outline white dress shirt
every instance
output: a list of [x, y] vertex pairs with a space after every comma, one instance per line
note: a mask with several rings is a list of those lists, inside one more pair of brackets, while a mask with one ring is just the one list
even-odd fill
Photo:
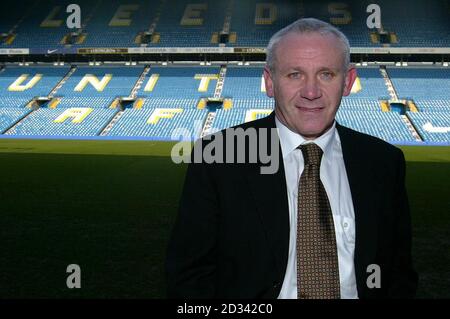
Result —
[[306, 140], [300, 135], [290, 130], [276, 118], [276, 124], [280, 139], [288, 194], [290, 227], [289, 252], [286, 272], [281, 290], [278, 299], [297, 299], [297, 266], [296, 244], [297, 228], [298, 192], [299, 180], [304, 168], [304, 161], [301, 150], [297, 148], [299, 145], [311, 142], [316, 143], [323, 151], [323, 155], [320, 168], [320, 177], [330, 202], [334, 223], [338, 256], [341, 298], [346, 299], [358, 298], [354, 264], [355, 234], [355, 221], [353, 204], [342, 152], [340, 139], [334, 123], [332, 127], [323, 135], [313, 140]]

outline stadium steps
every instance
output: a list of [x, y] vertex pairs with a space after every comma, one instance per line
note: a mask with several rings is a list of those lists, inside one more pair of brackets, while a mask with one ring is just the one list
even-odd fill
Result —
[[53, 98], [54, 96], [61, 87], [65, 84], [72, 74], [76, 71], [77, 67], [74, 65], [73, 65], [68, 72], [57, 84], [48, 95], [48, 98]]
[[150, 43], [155, 44], [159, 43], [161, 39], [161, 35], [160, 33], [155, 31], [157, 26], [158, 26], [159, 20], [161, 16], [161, 13], [166, 2], [166, 0], [161, 0], [159, 5], [155, 12], [155, 16], [147, 31], [145, 32], [140, 32], [135, 38], [135, 43], [140, 45], [143, 46], [147, 46], [149, 42], [148, 41], [148, 40], [143, 41], [142, 36], [146, 33], [147, 33], [152, 36], [150, 38]]
[[217, 113], [215, 112], [209, 112], [207, 116], [206, 117], [202, 130], [200, 134], [200, 138], [202, 138], [207, 135], [210, 134], [213, 127], [212, 127]]
[[[165, 4], [166, 4], [166, 0], [161, 0], [161, 1], [157, 9], [156, 10], [155, 16], [150, 26], [149, 31], [152, 34], [156, 33], [155, 32], [155, 30], [158, 24]], [[160, 35], [161, 34], [157, 33], [158, 39], [158, 43], [159, 41]], [[152, 41], [153, 43], [153, 40]]]
[[219, 73], [219, 77], [217, 81], [215, 90], [214, 94], [214, 98], [217, 99], [221, 97], [223, 89], [224, 82], [227, 70], [227, 69], [226, 65], [221, 65], [221, 67]]
[[225, 13], [224, 23], [222, 29], [220, 33], [214, 32], [211, 39], [211, 43], [212, 43], [216, 44], [220, 42], [223, 46], [226, 43], [221, 42], [220, 39], [220, 34], [228, 35], [228, 39], [223, 42], [231, 43], [235, 43], [236, 41], [236, 33], [234, 32], [230, 33], [231, 27], [232, 16], [234, 4], [234, 0], [229, 0], [228, 3]]
[[416, 141], [421, 142], [425, 141], [424, 140], [421, 136], [418, 131], [415, 127], [410, 118], [406, 115], [401, 115], [401, 118]]
[[131, 92], [129, 97], [133, 99], [136, 99], [137, 95], [138, 92], [144, 82], [145, 79], [151, 68], [149, 65], [146, 65], [142, 73], [136, 82]]
[[387, 87], [387, 89], [392, 100], [397, 101], [398, 101], [398, 95], [392, 82], [386, 70], [386, 67], [384, 66], [383, 65], [380, 69], [380, 71], [382, 75], [384, 80]]
[[116, 115], [112, 118], [110, 122], [106, 124], [104, 128], [101, 131], [99, 135], [102, 136], [106, 136], [112, 128], [117, 121], [121, 118], [125, 111], [126, 110], [119, 110]]

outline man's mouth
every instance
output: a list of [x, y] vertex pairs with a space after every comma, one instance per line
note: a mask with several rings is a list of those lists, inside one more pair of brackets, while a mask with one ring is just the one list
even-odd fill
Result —
[[323, 107], [309, 107], [297, 106], [296, 104], [296, 108], [303, 112], [316, 113], [321, 111], [325, 108]]

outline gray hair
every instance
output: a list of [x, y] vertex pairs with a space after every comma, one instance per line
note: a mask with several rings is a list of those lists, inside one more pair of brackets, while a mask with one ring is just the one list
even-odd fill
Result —
[[340, 41], [343, 47], [344, 61], [344, 65], [345, 69], [348, 69], [350, 62], [350, 45], [347, 37], [338, 29], [329, 23], [313, 18], [304, 18], [296, 21], [275, 33], [270, 40], [266, 50], [266, 63], [270, 71], [274, 73], [276, 58], [275, 52], [278, 44], [286, 35], [293, 33], [297, 34], [316, 33], [323, 35], [333, 35]]

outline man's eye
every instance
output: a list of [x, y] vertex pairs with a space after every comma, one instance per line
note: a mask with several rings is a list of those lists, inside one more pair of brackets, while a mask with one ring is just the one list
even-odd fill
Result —
[[292, 79], [298, 79], [300, 77], [300, 73], [298, 72], [293, 72], [288, 75], [288, 77]]
[[333, 78], [333, 74], [330, 72], [322, 72], [321, 74], [321, 78], [325, 80], [329, 80]]

